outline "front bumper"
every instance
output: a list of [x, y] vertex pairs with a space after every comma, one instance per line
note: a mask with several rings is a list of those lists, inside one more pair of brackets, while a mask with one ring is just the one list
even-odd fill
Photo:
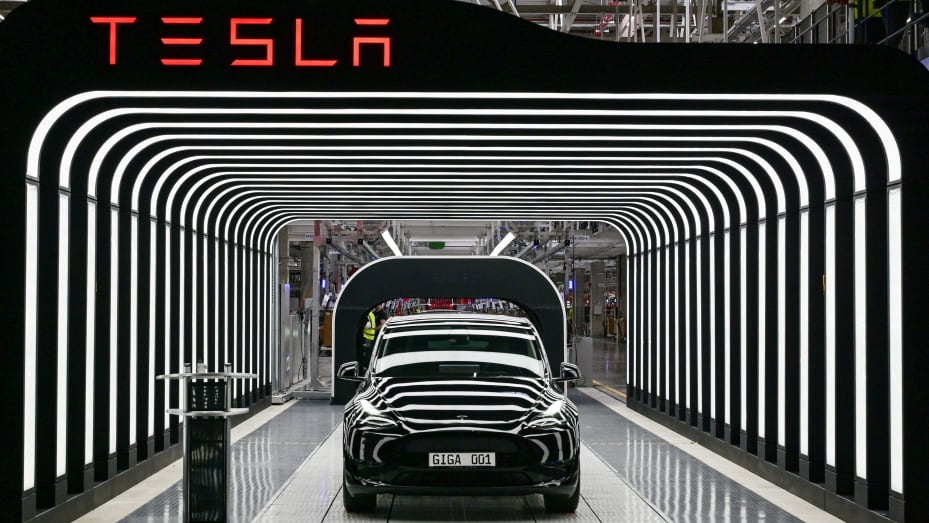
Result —
[[388, 465], [372, 465], [353, 463], [346, 458], [344, 468], [345, 487], [352, 495], [386, 493], [405, 495], [522, 495], [538, 493], [570, 496], [575, 492], [579, 479], [579, 464], [576, 458], [562, 463], [530, 466], [486, 469], [436, 469]]

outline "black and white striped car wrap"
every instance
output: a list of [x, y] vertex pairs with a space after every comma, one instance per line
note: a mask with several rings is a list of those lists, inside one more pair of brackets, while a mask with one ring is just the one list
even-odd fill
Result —
[[[555, 388], [542, 344], [533, 325], [526, 319], [482, 314], [434, 313], [390, 319], [378, 337], [366, 379], [345, 409], [344, 446], [346, 468], [357, 481], [383, 487], [416, 487], [419, 481], [454, 487], [459, 479], [466, 486], [542, 487], [547, 484], [557, 485], [566, 478], [576, 476], [579, 442], [578, 411], [568, 398]], [[532, 346], [531, 357], [484, 350], [425, 350], [392, 355], [384, 352], [392, 340], [416, 341], [455, 336], [468, 339], [520, 340]], [[426, 460], [429, 452], [473, 452], [495, 452], [496, 466], [488, 470], [439, 471], [429, 468]], [[481, 368], [470, 375], [443, 376], [439, 371], [414, 376], [390, 375], [394, 365], [420, 365], [419, 369], [433, 369], [432, 364]], [[507, 371], [492, 372], [499, 366]]]

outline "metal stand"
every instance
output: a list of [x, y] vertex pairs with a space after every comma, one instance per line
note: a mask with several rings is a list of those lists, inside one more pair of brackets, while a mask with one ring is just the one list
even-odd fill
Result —
[[184, 522], [224, 522], [230, 520], [228, 515], [231, 450], [231, 416], [248, 413], [248, 408], [231, 408], [232, 387], [229, 382], [234, 379], [257, 379], [257, 374], [231, 373], [231, 363], [225, 363], [225, 372], [206, 373], [204, 363], [197, 363], [197, 372], [192, 372], [191, 364], [186, 363], [183, 373], [160, 375], [157, 379], [182, 379], [182, 399], [183, 409], [168, 409], [167, 413], [184, 417], [184, 461], [183, 484]]
[[[328, 391], [328, 387], [322, 384], [319, 380], [319, 352], [318, 329], [310, 329], [310, 326], [318, 324], [318, 303], [317, 306], [308, 310], [306, 314], [309, 318], [301, 332], [302, 346], [304, 350], [304, 360], [306, 360], [306, 351], [309, 350], [309, 365], [307, 372], [309, 380], [305, 388], [308, 391]], [[316, 332], [315, 336], [312, 334]]]

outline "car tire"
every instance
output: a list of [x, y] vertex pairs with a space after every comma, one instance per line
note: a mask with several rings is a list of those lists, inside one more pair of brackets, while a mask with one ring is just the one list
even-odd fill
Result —
[[342, 491], [343, 495], [343, 504], [346, 511], [351, 513], [364, 512], [371, 512], [375, 510], [377, 497], [376, 494], [361, 494], [352, 496], [346, 487], [345, 479], [343, 477], [343, 487]]
[[575, 512], [579, 504], [580, 486], [580, 477], [578, 477], [578, 481], [575, 489], [573, 493], [567, 496], [559, 495], [544, 495], [544, 505], [547, 512], [552, 513], [571, 513]]

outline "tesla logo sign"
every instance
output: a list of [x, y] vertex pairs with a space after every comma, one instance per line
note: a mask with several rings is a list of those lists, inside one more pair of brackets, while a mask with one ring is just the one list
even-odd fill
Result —
[[[261, 66], [273, 66], [275, 62], [275, 40], [273, 35], [262, 34], [261, 28], [267, 30], [274, 18], [230, 18], [229, 23], [229, 47], [249, 51], [258, 57], [233, 59], [230, 65], [238, 67]], [[197, 52], [204, 40], [196, 31], [203, 21], [203, 17], [161, 17], [161, 24], [172, 35], [183, 34], [183, 36], [161, 37], [161, 43], [170, 57], [160, 58], [163, 66], [201, 66], [204, 56]], [[108, 58], [110, 65], [117, 65], [120, 36], [131, 30], [136, 21], [137, 17], [103, 16], [91, 16], [90, 21], [94, 24], [99, 24], [107, 28], [109, 37]], [[313, 57], [311, 50], [304, 48], [304, 27], [302, 19], [296, 18], [293, 25], [295, 47], [293, 66], [298, 67], [334, 67], [341, 57]], [[377, 46], [381, 49], [382, 67], [390, 67], [390, 48], [391, 40], [388, 36], [353, 35], [351, 42], [352, 53], [351, 57], [354, 68], [361, 66], [361, 46]], [[387, 26], [391, 20], [384, 18], [355, 18], [354, 23], [360, 30]]]

